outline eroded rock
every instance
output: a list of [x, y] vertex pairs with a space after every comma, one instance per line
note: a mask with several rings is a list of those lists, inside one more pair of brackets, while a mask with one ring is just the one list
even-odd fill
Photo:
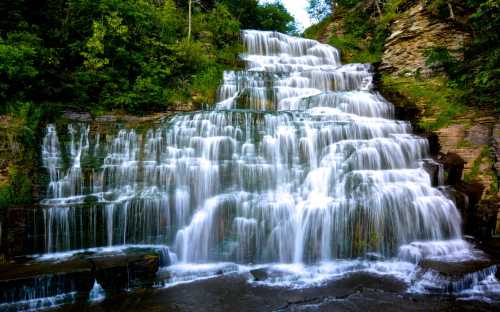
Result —
[[466, 42], [470, 40], [470, 36], [467, 32], [460, 29], [436, 18], [416, 1], [413, 5], [398, 16], [391, 25], [391, 33], [385, 44], [385, 49], [382, 58], [380, 69], [387, 72], [403, 75], [429, 74], [433, 71], [425, 64], [425, 52], [429, 49], [435, 47], [446, 47], [456, 57], [462, 59], [463, 55], [460, 51]]

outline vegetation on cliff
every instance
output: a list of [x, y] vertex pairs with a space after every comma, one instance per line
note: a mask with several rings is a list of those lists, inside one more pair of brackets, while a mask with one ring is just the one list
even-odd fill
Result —
[[463, 104], [479, 106], [484, 105], [498, 109], [498, 98], [495, 94], [500, 87], [500, 36], [496, 30], [500, 25], [500, 2], [495, 0], [470, 0], [466, 1], [448, 0], [336, 0], [332, 1], [320, 0], [311, 0], [309, 11], [313, 14], [327, 10], [332, 10], [333, 2], [333, 15], [329, 15], [323, 20], [305, 31], [305, 36], [318, 39], [322, 37], [327, 39], [329, 43], [340, 49], [345, 60], [351, 62], [368, 62], [375, 63], [380, 62], [386, 41], [390, 33], [391, 23], [399, 17], [409, 6], [417, 4], [422, 5], [436, 20], [451, 24], [472, 34], [472, 40], [462, 47], [463, 59], [457, 59], [446, 47], [438, 46], [428, 50], [428, 66], [446, 72], [448, 80], [448, 87], [454, 90], [466, 90], [464, 96], [459, 97]]
[[246, 1], [242, 4], [232, 0], [192, 2], [192, 35], [188, 38], [189, 21], [188, 14], [189, 1], [155, 0], [53, 0], [49, 1], [15, 0], [0, 4], [0, 13], [4, 18], [0, 23], [0, 113], [15, 112], [20, 103], [29, 102], [39, 107], [51, 106], [96, 112], [117, 109], [138, 113], [168, 109], [174, 103], [195, 100], [199, 102], [213, 102], [216, 88], [224, 68], [237, 66], [237, 55], [241, 50], [239, 39], [240, 27], [293, 31], [293, 19], [280, 2], [261, 5], [256, 1]]

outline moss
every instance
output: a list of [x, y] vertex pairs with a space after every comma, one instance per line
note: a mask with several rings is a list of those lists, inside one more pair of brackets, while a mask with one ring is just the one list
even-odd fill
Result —
[[[493, 165], [490, 155], [491, 155], [492, 151], [490, 146], [485, 146], [481, 151], [480, 155], [474, 160], [471, 169], [467, 172], [464, 173], [464, 181], [470, 183], [481, 175], [481, 164], [488, 163], [489, 167]], [[487, 173], [495, 177], [491, 186], [493, 190], [497, 188], [496, 175], [491, 171]]]
[[472, 145], [470, 141], [466, 139], [462, 139], [457, 145], [457, 148], [471, 148], [472, 146]]
[[327, 32], [327, 28], [330, 24], [332, 21], [332, 16], [328, 16], [328, 17], [324, 19], [320, 22], [311, 26], [304, 31], [303, 36], [306, 38], [318, 40], [321, 35], [326, 33]]
[[447, 83], [447, 79], [443, 77], [435, 77], [423, 80], [412, 77], [399, 77], [388, 75], [382, 75], [382, 82], [384, 90], [401, 94], [411, 102], [416, 103], [419, 108], [423, 111], [423, 116], [418, 125], [424, 130], [429, 132], [459, 122], [456, 118], [457, 117], [469, 111], [462, 102], [461, 98], [464, 92], [461, 90], [451, 87]]
[[354, 63], [375, 63], [381, 61], [381, 53], [371, 52], [368, 48], [369, 43], [368, 41], [353, 37], [353, 36], [347, 34], [340, 37], [336, 36], [331, 37], [328, 43], [333, 46], [340, 50], [343, 62]]

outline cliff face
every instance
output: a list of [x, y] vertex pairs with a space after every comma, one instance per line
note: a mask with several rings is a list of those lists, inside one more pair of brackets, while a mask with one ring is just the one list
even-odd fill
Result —
[[[496, 231], [500, 232], [500, 213], [498, 189], [498, 183], [500, 154], [498, 149], [500, 122], [498, 118], [492, 110], [487, 108], [478, 109], [470, 106], [454, 116], [446, 125], [437, 127], [432, 133], [437, 136], [437, 141], [439, 148], [438, 158], [446, 162], [446, 155], [456, 155], [463, 161], [462, 182], [458, 188], [464, 188], [464, 184], [473, 185], [476, 193], [481, 192], [480, 200], [477, 206], [468, 208], [473, 211], [476, 222], [484, 222], [489, 223], [497, 214]], [[393, 76], [414, 76], [420, 74], [424, 77], [436, 76], [435, 72], [426, 65], [426, 57], [425, 53], [429, 48], [438, 47], [445, 47], [455, 57], [459, 60], [463, 60], [462, 52], [464, 45], [471, 40], [471, 36], [457, 23], [442, 20], [435, 17], [418, 2], [400, 13], [390, 26], [390, 35], [386, 40], [379, 70], [383, 73]], [[439, 118], [440, 111], [435, 109], [430, 103], [424, 103], [422, 108], [424, 118]]]
[[456, 23], [455, 25], [441, 21], [435, 17], [419, 3], [415, 3], [403, 12], [394, 20], [390, 26], [390, 35], [386, 40], [381, 63], [379, 69], [392, 74], [403, 75], [413, 75], [417, 72], [424, 74], [431, 74], [432, 70], [427, 67], [425, 63], [425, 53], [429, 48], [438, 47], [445, 47], [460, 59], [464, 59], [461, 50], [465, 43], [470, 41], [470, 35], [466, 32], [460, 29]]
[[[438, 154], [435, 156], [444, 163], [451, 158], [458, 157], [463, 163], [461, 181], [448, 181], [448, 183], [465, 192], [472, 201], [465, 214], [466, 230], [480, 236], [485, 233], [477, 233], [475, 228], [482, 226], [489, 228], [495, 227], [497, 232], [500, 232], [500, 210], [498, 189], [499, 163], [500, 159], [499, 148], [500, 121], [492, 109], [480, 108], [470, 105], [457, 112], [443, 124], [435, 123], [431, 133], [426, 134], [436, 136]], [[390, 25], [390, 34], [385, 42], [382, 60], [378, 69], [382, 74], [392, 76], [396, 81], [400, 76], [410, 77], [414, 76], [423, 83], [440, 75], [426, 65], [426, 51], [434, 47], [445, 47], [455, 57], [459, 60], [463, 60], [462, 50], [465, 44], [471, 40], [471, 35], [464, 31], [462, 26], [457, 23], [436, 18], [427, 10], [418, 3], [414, 3], [399, 14]], [[413, 100], [420, 109], [422, 119], [438, 120], [446, 113], [444, 107], [437, 107], [430, 101], [420, 100], [417, 95]], [[403, 88], [401, 92], [404, 96], [406, 92]], [[452, 101], [448, 105], [458, 105]], [[488, 232], [488, 229], [482, 229], [481, 232]]]

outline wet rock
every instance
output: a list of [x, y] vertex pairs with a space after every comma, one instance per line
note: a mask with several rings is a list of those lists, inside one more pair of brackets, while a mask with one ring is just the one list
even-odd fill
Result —
[[481, 240], [488, 240], [492, 238], [492, 234], [495, 230], [497, 225], [497, 217], [500, 210], [500, 200], [498, 196], [488, 199], [484, 199], [480, 201], [475, 212], [475, 231], [474, 233], [477, 238]]
[[99, 255], [87, 258], [95, 265], [95, 273], [97, 282], [108, 292], [117, 292], [133, 286], [145, 286], [152, 285], [159, 267], [160, 260], [158, 254], [144, 253], [131, 253], [129, 254], [107, 255]]
[[73, 292], [77, 292], [78, 296], [87, 297], [94, 283], [93, 267], [91, 263], [81, 259], [73, 258], [65, 261], [50, 261], [36, 262], [32, 261], [19, 264], [10, 264], [0, 266], [0, 303], [19, 301], [28, 298], [32, 299], [37, 298], [48, 297]]
[[[468, 289], [470, 289], [489, 276], [496, 273], [497, 269], [497, 264], [489, 260], [473, 260], [458, 262], [451, 262], [436, 260], [427, 260], [429, 259], [420, 261], [419, 265], [422, 271], [418, 273], [421, 277], [425, 274], [430, 274], [431, 285], [427, 285], [428, 290], [439, 292], [456, 293]], [[429, 275], [425, 278], [429, 279]]]
[[86, 112], [78, 112], [70, 111], [66, 111], [64, 112], [63, 113], [63, 118], [76, 122], [91, 122], [93, 118], [92, 117], [90, 113]]
[[484, 185], [478, 182], [467, 183], [463, 182], [460, 182], [454, 186], [456, 190], [466, 196], [466, 200], [464, 204], [464, 208], [461, 210], [464, 223], [465, 232], [469, 234], [476, 235], [478, 226], [478, 213], [477, 215], [478, 208], [478, 204], [482, 197], [484, 190]]
[[348, 275], [337, 281], [330, 286], [331, 287], [339, 288], [349, 290], [349, 294], [364, 289], [378, 289], [379, 291], [400, 293], [406, 291], [407, 285], [402, 281], [394, 277], [390, 276], [383, 276], [367, 272], [355, 272]]
[[465, 162], [458, 154], [449, 152], [441, 160], [447, 173], [447, 177], [446, 184], [451, 185], [455, 185], [461, 182]]
[[436, 133], [432, 132], [427, 134], [426, 137], [429, 143], [429, 150], [432, 156], [437, 156], [441, 148], [438, 135]]
[[379, 253], [371, 252], [369, 252], [365, 254], [365, 259], [371, 261], [380, 261], [384, 260], [384, 256]]
[[61, 259], [41, 260], [26, 259], [22, 262], [14, 263], [0, 266], [0, 303], [10, 303], [22, 300], [43, 298], [72, 293], [76, 293], [76, 298], [87, 299], [96, 279], [106, 291], [116, 292], [125, 288], [140, 286], [149, 286], [154, 283], [159, 265], [159, 254], [148, 251], [131, 250], [127, 252], [98, 254], [94, 253], [83, 253], [77, 254], [70, 258]]
[[470, 222], [469, 217], [468, 219], [469, 204], [469, 200], [468, 196], [454, 187], [448, 186], [444, 187], [440, 189], [445, 192], [450, 199], [454, 202], [456, 207], [460, 213], [465, 227], [467, 227]]
[[423, 167], [429, 174], [431, 178], [431, 182], [434, 187], [438, 186], [445, 182], [441, 180], [443, 180], [442, 169], [443, 171], [442, 165], [438, 163], [432, 159], [424, 159], [423, 162]]
[[447, 295], [419, 295], [406, 293], [406, 286], [402, 282], [386, 276], [365, 273], [348, 276], [344, 279], [331, 281], [325, 284], [302, 288], [269, 287], [264, 285], [247, 282], [247, 277], [243, 275], [224, 275], [214, 278], [201, 280], [190, 283], [184, 283], [171, 287], [162, 289], [136, 290], [109, 297], [104, 301], [96, 304], [72, 304], [61, 307], [57, 311], [122, 311], [209, 311], [214, 312], [225, 311], [368, 311], [498, 311], [498, 305], [474, 300], [457, 300]]
[[253, 277], [255, 281], [263, 281], [267, 279], [268, 279], [269, 275], [268, 276], [267, 268], [258, 268], [260, 269], [255, 269], [250, 271], [250, 273]]
[[274, 268], [270, 267], [264, 267], [266, 268], [261, 268], [255, 269], [250, 271], [250, 273], [253, 277], [255, 281], [265, 281], [263, 280], [277, 281], [281, 279], [290, 274], [290, 272], [288, 272]]
[[496, 264], [489, 260], [473, 260], [458, 262], [452, 262], [436, 260], [425, 259], [420, 261], [419, 264], [420, 268], [425, 271], [428, 270], [432, 270], [444, 276], [454, 279], [458, 279], [463, 278], [464, 275], [480, 271], [492, 266]]

